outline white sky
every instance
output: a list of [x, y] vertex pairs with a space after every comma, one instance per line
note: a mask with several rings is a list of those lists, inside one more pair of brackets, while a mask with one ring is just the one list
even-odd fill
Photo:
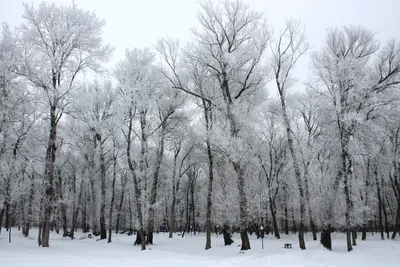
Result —
[[[110, 64], [113, 65], [124, 57], [125, 48], [152, 46], [158, 38], [168, 35], [172, 37], [178, 37], [182, 42], [190, 38], [190, 28], [196, 26], [195, 14], [198, 7], [197, 0], [75, 0], [74, 2], [81, 8], [88, 10], [95, 10], [99, 18], [106, 19], [106, 25], [103, 30], [105, 43], [111, 43], [115, 48], [114, 56]], [[377, 38], [382, 44], [392, 37], [400, 39], [400, 0], [293, 0], [247, 0], [256, 10], [264, 12], [269, 23], [275, 31], [279, 31], [282, 27], [286, 18], [300, 19], [305, 26], [310, 45], [315, 49], [319, 47], [323, 41], [326, 33], [326, 29], [338, 26], [349, 25], [361, 25], [376, 33]], [[13, 26], [19, 25], [22, 21], [23, 8], [22, 2], [32, 3], [36, 5], [42, 2], [41, 0], [26, 1], [18, 0], [0, 0], [0, 21], [4, 21]], [[308, 59], [304, 58], [297, 69], [301, 80], [306, 76]], [[62, 4], [71, 4], [74, 0], [55, 0], [47, 2], [54, 2]]]

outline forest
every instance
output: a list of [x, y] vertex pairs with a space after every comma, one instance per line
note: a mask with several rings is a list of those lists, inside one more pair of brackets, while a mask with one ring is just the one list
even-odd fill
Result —
[[[3, 21], [0, 40], [0, 232], [17, 227], [25, 237], [32, 236], [32, 228], [39, 229], [36, 238], [40, 247], [50, 247], [50, 233], [54, 231], [72, 240], [82, 233], [112, 242], [113, 234], [132, 234], [132, 241], [143, 250], [158, 242], [156, 233], [167, 232], [170, 238], [204, 233], [205, 250], [211, 249], [214, 234], [220, 234], [225, 245], [238, 244], [243, 252], [252, 248], [249, 235], [260, 237], [270, 235], [277, 239], [295, 233], [301, 251], [307, 248], [305, 234], [329, 250], [333, 250], [331, 232], [346, 233], [342, 246], [348, 251], [375, 232], [383, 239], [395, 239], [400, 230], [400, 44], [395, 38], [380, 43], [373, 32], [357, 24], [328, 29], [323, 45], [316, 50], [308, 41], [306, 29], [300, 20], [288, 19], [282, 30], [269, 25], [265, 16], [240, 0], [199, 1], [196, 25], [191, 34], [191, 40], [183, 43], [172, 36], [162, 37], [151, 48], [127, 48], [124, 58], [111, 68], [107, 64], [113, 52], [113, 44], [105, 44], [102, 35], [103, 20], [94, 12], [81, 9], [76, 5], [24, 4], [23, 24], [13, 29]], [[299, 60], [308, 55], [309, 74], [304, 85], [299, 83], [296, 74]], [[240, 234], [240, 240], [232, 240], [235, 233]]]

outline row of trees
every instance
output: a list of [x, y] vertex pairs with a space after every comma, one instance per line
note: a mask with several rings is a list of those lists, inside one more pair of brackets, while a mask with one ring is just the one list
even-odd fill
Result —
[[[310, 230], [315, 241], [320, 230], [322, 245], [331, 250], [330, 234], [333, 228], [346, 232], [348, 252], [356, 245], [357, 231], [361, 229], [363, 241], [368, 231], [380, 230], [382, 239], [392, 231], [392, 239], [400, 229], [400, 111], [399, 106], [400, 46], [394, 39], [381, 46], [368, 29], [352, 26], [328, 30], [324, 45], [317, 51], [310, 51], [302, 24], [296, 21], [288, 21], [285, 28], [274, 35], [263, 15], [240, 1], [210, 2], [199, 3], [198, 24], [190, 43], [180, 44], [178, 40], [163, 38], [151, 49], [128, 49], [123, 59], [110, 71], [102, 66], [112, 54], [112, 47], [102, 44], [101, 29], [104, 24], [96, 15], [73, 6], [61, 7], [44, 3], [37, 7], [25, 5], [24, 23], [13, 31], [4, 23], [0, 45], [0, 229], [18, 225], [26, 237], [32, 225], [39, 227], [38, 245], [48, 247], [50, 230], [62, 228], [64, 235], [73, 238], [78, 227], [111, 242], [112, 232], [137, 231], [135, 243], [145, 249], [147, 244], [153, 244], [154, 231], [169, 231], [171, 239], [175, 232], [206, 231], [206, 249], [211, 248], [212, 230], [222, 231], [226, 246], [232, 243], [231, 230], [240, 232], [242, 250], [251, 249], [248, 233], [261, 234], [260, 225], [280, 239], [281, 233], [298, 232], [300, 249], [306, 249], [304, 234]], [[306, 87], [301, 93], [290, 93], [297, 85], [293, 72], [299, 59], [307, 52], [311, 52], [310, 73]]]

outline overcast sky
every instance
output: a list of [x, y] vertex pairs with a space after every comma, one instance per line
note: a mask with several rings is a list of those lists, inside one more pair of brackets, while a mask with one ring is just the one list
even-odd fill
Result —
[[[197, 0], [75, 0], [74, 2], [81, 8], [88, 10], [95, 10], [98, 16], [106, 20], [106, 25], [104, 29], [104, 41], [113, 45], [116, 49], [111, 64], [123, 59], [125, 48], [152, 46], [158, 38], [168, 35], [172, 37], [177, 37], [183, 41], [190, 39], [190, 28], [196, 26], [195, 14], [198, 7]], [[320, 47], [328, 28], [346, 25], [361, 25], [375, 32], [378, 39], [384, 44], [391, 36], [400, 39], [400, 0], [247, 0], [252, 8], [264, 12], [269, 23], [275, 31], [279, 31], [282, 27], [286, 18], [300, 19], [305, 26], [309, 42], [314, 49]], [[5, 21], [12, 26], [18, 26], [22, 21], [23, 8], [22, 2], [32, 3], [36, 5], [42, 2], [41, 0], [26, 1], [18, 0], [0, 0], [0, 21]], [[303, 77], [306, 73], [308, 58], [304, 58], [299, 67]], [[71, 4], [74, 0], [55, 0], [47, 2], [54, 2], [62, 4]]]

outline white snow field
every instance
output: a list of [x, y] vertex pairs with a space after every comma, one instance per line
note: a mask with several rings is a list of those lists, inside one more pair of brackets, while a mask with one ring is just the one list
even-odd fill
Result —
[[[241, 255], [239, 246], [240, 240], [238, 235], [234, 236], [235, 243], [230, 246], [224, 246], [222, 236], [212, 235], [212, 249], [207, 251], [204, 249], [205, 243], [205, 234], [181, 237], [176, 235], [171, 240], [166, 233], [155, 234], [154, 239], [156, 244], [148, 247], [147, 251], [141, 251], [139, 246], [133, 246], [135, 236], [119, 235], [113, 234], [113, 242], [108, 244], [106, 240], [98, 241], [91, 239], [78, 240], [82, 236], [87, 236], [77, 232], [77, 239], [63, 238], [55, 233], [51, 232], [50, 248], [42, 248], [37, 246], [37, 229], [31, 229], [31, 237], [26, 238], [16, 229], [12, 229], [12, 244], [8, 240], [8, 233], [3, 228], [0, 237], [0, 267], [76, 267], [80, 266], [89, 267], [132, 267], [136, 266], [151, 267], [232, 267], [287, 266], [307, 266], [324, 267], [339, 266], [396, 267], [400, 266], [400, 240], [380, 240], [379, 233], [373, 236], [369, 233], [366, 241], [357, 240], [358, 244], [351, 253], [346, 251], [345, 234], [333, 234], [333, 251], [329, 251], [323, 248], [318, 241], [312, 241], [310, 235], [306, 236], [307, 250], [303, 251], [299, 249], [295, 235], [283, 236], [279, 241], [270, 236], [264, 237], [264, 250], [261, 249], [261, 239], [257, 240], [254, 235], [250, 236], [252, 249]], [[285, 242], [292, 242], [293, 249], [283, 249]]]

